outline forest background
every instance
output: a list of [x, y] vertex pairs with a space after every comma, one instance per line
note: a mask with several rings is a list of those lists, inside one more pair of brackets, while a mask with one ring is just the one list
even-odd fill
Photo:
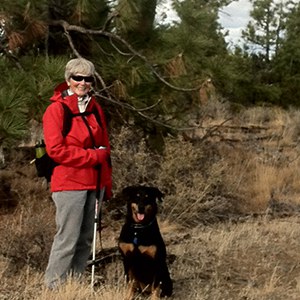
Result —
[[2, 1], [0, 6], [1, 22], [0, 59], [3, 83], [0, 89], [0, 148], [7, 147], [30, 133], [30, 121], [35, 120], [39, 122], [44, 111], [47, 106], [54, 87], [58, 82], [63, 81], [63, 69], [66, 62], [72, 57], [82, 56], [94, 62], [97, 69], [97, 81], [95, 91], [106, 111], [112, 128], [119, 127], [130, 122], [144, 131], [147, 136], [163, 136], [167, 133], [176, 134], [180, 128], [187, 126], [189, 120], [201, 116], [201, 101], [207, 101], [201, 88], [209, 82], [208, 93], [230, 102], [235, 109], [241, 105], [278, 105], [284, 107], [295, 106], [299, 104], [299, 23], [300, 10], [298, 1], [251, 1], [253, 6], [250, 22], [243, 32], [244, 46], [228, 49], [222, 28], [218, 21], [219, 12], [232, 1], [173, 1], [173, 7], [178, 16], [179, 20], [170, 24], [157, 24], [156, 9], [159, 1], [87, 1], [53, 1]]
[[[0, 4], [0, 62], [1, 68], [0, 105], [0, 147], [1, 153], [0, 188], [0, 255], [1, 277], [0, 299], [120, 299], [124, 293], [121, 263], [115, 246], [125, 207], [120, 195], [121, 188], [133, 184], [148, 184], [158, 186], [165, 194], [164, 204], [161, 208], [161, 226], [170, 256], [170, 268], [174, 283], [174, 299], [298, 299], [300, 287], [299, 239], [299, 144], [300, 122], [299, 114], [300, 94], [300, 5], [298, 1], [253, 0], [249, 23], [242, 33], [244, 44], [229, 47], [225, 40], [226, 34], [219, 22], [219, 14], [232, 0], [197, 0], [171, 1], [179, 19], [171, 24], [156, 21], [165, 17], [155, 15], [159, 0], [68, 0], [3, 0]], [[83, 57], [92, 61], [97, 69], [94, 91], [106, 114], [112, 145], [114, 199], [104, 207], [103, 251], [99, 253], [102, 265], [98, 271], [99, 279], [104, 284], [92, 296], [89, 288], [72, 283], [53, 295], [43, 288], [43, 275], [55, 229], [55, 211], [45, 182], [37, 176], [31, 161], [34, 157], [34, 142], [42, 137], [41, 119], [56, 85], [64, 80], [64, 68], [67, 61], [75, 57]]]

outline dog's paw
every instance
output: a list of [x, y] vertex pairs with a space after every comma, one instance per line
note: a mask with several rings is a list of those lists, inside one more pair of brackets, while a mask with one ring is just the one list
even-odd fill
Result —
[[160, 297], [170, 297], [172, 295], [173, 291], [173, 284], [171, 280], [166, 281], [168, 282], [162, 282], [161, 287], [161, 292]]

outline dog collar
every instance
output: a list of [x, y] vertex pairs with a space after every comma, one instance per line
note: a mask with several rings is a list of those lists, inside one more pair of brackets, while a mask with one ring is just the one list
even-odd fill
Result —
[[138, 237], [139, 235], [138, 231], [149, 227], [154, 223], [155, 219], [155, 217], [152, 221], [147, 224], [131, 224], [130, 226], [134, 229], [133, 233], [134, 237], [133, 235], [133, 241], [132, 241], [135, 246], [137, 246], [139, 243], [139, 239]]
[[155, 219], [152, 220], [152, 221], [147, 224], [131, 224], [130, 226], [135, 229], [141, 229], [146, 228], [150, 226], [154, 223]]

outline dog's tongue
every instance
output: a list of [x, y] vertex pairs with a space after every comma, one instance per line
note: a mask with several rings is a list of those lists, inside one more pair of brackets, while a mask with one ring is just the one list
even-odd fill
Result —
[[141, 221], [144, 219], [144, 214], [142, 214], [138, 213], [137, 216], [138, 220]]

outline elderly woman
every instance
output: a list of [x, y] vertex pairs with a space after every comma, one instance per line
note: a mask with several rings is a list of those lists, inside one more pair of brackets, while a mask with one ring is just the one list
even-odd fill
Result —
[[[95, 66], [85, 58], [71, 59], [67, 64], [65, 70], [65, 82], [57, 86], [51, 99], [51, 103], [44, 114], [43, 121], [44, 136], [48, 155], [58, 164], [54, 169], [51, 179], [51, 185], [52, 197], [56, 207], [56, 218], [57, 232], [54, 239], [45, 276], [45, 282], [49, 288], [54, 288], [66, 280], [67, 276], [80, 276], [84, 271], [92, 248], [96, 194], [98, 189], [106, 188], [105, 198], [111, 198], [111, 182], [110, 147], [104, 115], [100, 106], [92, 95], [91, 90], [94, 80]], [[62, 134], [66, 115], [62, 102], [67, 105], [72, 115], [67, 116], [71, 125], [67, 135]]]

